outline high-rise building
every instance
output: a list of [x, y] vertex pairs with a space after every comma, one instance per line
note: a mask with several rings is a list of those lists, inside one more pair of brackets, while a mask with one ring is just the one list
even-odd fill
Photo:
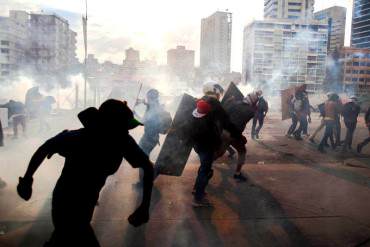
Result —
[[201, 24], [201, 31], [200, 54], [200, 66], [203, 71], [208, 74], [224, 74], [230, 72], [231, 48], [232, 20], [232, 14], [228, 12], [217, 11], [209, 17], [202, 19]]
[[10, 11], [9, 17], [0, 17], [0, 80], [12, 75], [21, 67], [27, 63], [26, 52], [28, 48], [29, 42], [28, 37], [29, 27], [28, 29], [29, 20], [28, 22], [29, 17], [28, 13], [23, 11]]
[[195, 54], [194, 50], [188, 50], [183, 46], [177, 46], [176, 49], [171, 49], [167, 51], [167, 65], [171, 73], [172, 74], [177, 76], [181, 79], [186, 80], [191, 78], [194, 72], [194, 64]]
[[354, 0], [353, 3], [352, 27], [351, 40], [351, 46], [353, 47], [370, 49], [370, 0]]
[[245, 27], [244, 32], [243, 61], [243, 81], [257, 86], [266, 85], [273, 90], [278, 90], [286, 88], [290, 86], [305, 83], [308, 87], [308, 91], [312, 92], [316, 92], [322, 89], [325, 77], [325, 66], [327, 55], [327, 24], [314, 20], [308, 22], [304, 20], [274, 19], [273, 20], [255, 21]]
[[328, 24], [328, 52], [333, 52], [336, 50], [340, 50], [344, 45], [345, 34], [346, 14], [346, 8], [337, 6], [329, 8], [319, 11], [314, 14], [315, 19], [322, 21]]
[[340, 58], [342, 70], [343, 84], [343, 90], [349, 94], [354, 94], [359, 96], [364, 95], [370, 95], [370, 49], [362, 49], [358, 48], [344, 47], [340, 53]]
[[52, 73], [66, 69], [72, 64], [68, 64], [71, 60], [70, 55], [75, 56], [76, 44], [75, 33], [69, 29], [69, 25], [68, 21], [54, 14], [34, 13], [30, 13], [30, 41], [31, 45], [30, 50], [30, 55], [33, 64], [37, 72]]
[[134, 49], [131, 47], [127, 49], [126, 48], [125, 55], [126, 55], [125, 60], [127, 62], [138, 62], [136, 63], [140, 62], [140, 53], [139, 51]]
[[313, 15], [314, 4], [315, 0], [264, 0], [264, 15], [265, 19], [312, 19]]

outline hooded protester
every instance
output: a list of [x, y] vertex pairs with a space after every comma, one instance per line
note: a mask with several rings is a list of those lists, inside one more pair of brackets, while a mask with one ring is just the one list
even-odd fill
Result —
[[340, 110], [340, 106], [338, 102], [339, 98], [338, 94], [334, 94], [330, 96], [330, 97], [325, 103], [324, 107], [325, 115], [324, 119], [325, 123], [325, 132], [323, 137], [319, 145], [318, 150], [323, 153], [325, 152], [324, 147], [328, 142], [328, 139], [330, 139], [333, 150], [336, 146], [333, 139], [333, 132], [335, 127], [336, 121], [336, 116]]
[[[237, 101], [233, 101], [229, 103], [225, 106], [225, 110], [228, 112], [231, 123], [235, 126], [241, 136], [245, 129], [248, 122], [254, 117], [256, 110], [256, 105], [258, 101], [259, 97], [262, 93], [262, 91], [258, 91], [248, 94], [243, 100]], [[241, 171], [242, 167], [245, 162], [247, 150], [245, 146], [245, 140], [238, 138], [239, 139], [230, 138], [230, 136], [223, 133], [223, 142], [226, 143], [227, 149], [231, 158], [235, 153], [234, 148], [236, 149], [238, 154], [238, 158], [236, 170], [233, 177], [237, 180], [242, 182], [247, 180], [247, 177], [242, 174]], [[220, 152], [220, 156], [221, 154], [224, 152]]]
[[[259, 133], [263, 126], [265, 117], [266, 117], [268, 110], [268, 103], [263, 97], [263, 96], [260, 96], [257, 103], [257, 107], [255, 115], [253, 119], [253, 122], [251, 135], [252, 139], [259, 139]], [[259, 125], [256, 129], [257, 124], [257, 120]], [[260, 91], [258, 92], [262, 95], [262, 91]]]
[[55, 228], [50, 240], [45, 246], [100, 246], [90, 224], [99, 194], [105, 183], [108, 176], [113, 175], [119, 168], [124, 157], [134, 168], [141, 168], [145, 171], [142, 203], [128, 219], [131, 225], [138, 226], [145, 223], [149, 220], [149, 210], [153, 180], [153, 167], [147, 156], [140, 148], [129, 134], [128, 130], [142, 124], [134, 119], [133, 113], [128, 107], [126, 102], [111, 99], [104, 102], [99, 109], [91, 107], [81, 112], [78, 116], [84, 127], [78, 130], [64, 131], [47, 141], [39, 147], [32, 157], [26, 172], [24, 176], [19, 178], [19, 183], [17, 187], [18, 194], [25, 200], [29, 200], [32, 194], [33, 176], [45, 158], [50, 158], [56, 153], [66, 158], [64, 167], [54, 189], [52, 199], [52, 221]]
[[13, 138], [18, 138], [18, 126], [21, 125], [22, 127], [23, 134], [25, 137], [26, 133], [26, 113], [24, 104], [20, 102], [12, 100], [9, 100], [9, 102], [0, 106], [2, 108], [7, 108], [8, 110], [8, 118], [12, 120], [13, 122]]
[[234, 125], [230, 121], [229, 117], [219, 101], [223, 93], [223, 88], [218, 84], [214, 82], [209, 82], [204, 84], [203, 89], [204, 95], [197, 103], [196, 109], [193, 110], [192, 131], [190, 131], [194, 149], [200, 160], [200, 166], [194, 187], [194, 198], [192, 203], [194, 207], [206, 207], [211, 205], [207, 198], [205, 198], [205, 189], [213, 175], [212, 165], [217, 152], [221, 146], [222, 142], [221, 137], [223, 130], [227, 130], [232, 138], [243, 140], [243, 137]]
[[[144, 133], [139, 142], [140, 148], [149, 156], [152, 151], [155, 147], [155, 146], [159, 144], [159, 136], [162, 132], [163, 134], [168, 130], [164, 130], [164, 128], [169, 128], [172, 120], [170, 116], [168, 117], [169, 113], [165, 111], [163, 106], [159, 103], [159, 94], [158, 90], [154, 89], [150, 89], [146, 95], [146, 100], [138, 100], [137, 104], [143, 103], [146, 106], [146, 110], [143, 118], [144, 128]], [[139, 184], [142, 184], [143, 176], [143, 172], [141, 169], [139, 172]], [[163, 120], [167, 121], [166, 126], [163, 126]]]
[[352, 150], [352, 145], [353, 137], [357, 124], [357, 119], [361, 109], [357, 102], [357, 97], [353, 96], [349, 99], [351, 100], [345, 104], [344, 105], [341, 113], [344, 119], [344, 122], [347, 129], [346, 135], [342, 151], [344, 152], [348, 150], [346, 149]]
[[357, 152], [360, 153], [361, 153], [361, 152], [363, 148], [364, 147], [368, 144], [370, 143], [370, 107], [369, 107], [365, 115], [365, 121], [367, 128], [368, 126], [369, 133], [369, 137], [365, 139], [362, 143], [358, 144], [357, 148]]

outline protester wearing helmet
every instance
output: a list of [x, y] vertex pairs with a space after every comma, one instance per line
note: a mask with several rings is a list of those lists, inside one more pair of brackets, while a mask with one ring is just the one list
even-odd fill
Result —
[[[248, 122], [254, 117], [256, 110], [256, 105], [258, 101], [259, 97], [262, 93], [261, 91], [257, 91], [249, 94], [241, 100], [232, 100], [226, 104], [225, 108], [229, 115], [230, 120], [235, 126], [241, 136]], [[230, 138], [230, 136], [223, 134], [223, 141], [229, 153], [229, 157], [232, 157], [235, 153], [234, 148], [238, 154], [237, 166], [233, 177], [236, 181], [243, 182], [247, 181], [247, 176], [243, 175], [241, 171], [243, 166], [245, 162], [247, 150], [245, 146], [246, 140], [238, 138]], [[221, 151], [220, 155], [224, 153]]]
[[[139, 100], [135, 103], [138, 104], [142, 103], [146, 106], [146, 110], [143, 118], [144, 128], [144, 133], [139, 142], [139, 145], [144, 152], [149, 156], [152, 151], [155, 147], [155, 146], [159, 144], [159, 135], [161, 131], [160, 116], [161, 112], [163, 112], [163, 107], [159, 101], [159, 94], [158, 90], [154, 89], [149, 89], [146, 95], [146, 100]], [[139, 174], [139, 180], [138, 185], [141, 185], [143, 180], [143, 173], [140, 169]]]
[[361, 109], [358, 103], [357, 97], [355, 96], [351, 96], [348, 102], [343, 106], [342, 113], [341, 113], [344, 119], [344, 122], [347, 129], [346, 135], [343, 146], [342, 151], [346, 153], [347, 149], [352, 150], [352, 145], [353, 137], [357, 124], [357, 119]]
[[200, 166], [194, 187], [194, 193], [193, 206], [198, 207], [211, 206], [210, 202], [205, 197], [205, 190], [207, 185], [213, 174], [212, 165], [217, 151], [221, 146], [222, 141], [221, 136], [224, 129], [230, 132], [231, 137], [238, 139], [243, 137], [242, 136], [231, 122], [227, 114], [219, 101], [223, 93], [223, 88], [215, 82], [210, 82], [204, 83], [203, 90], [204, 96], [197, 102], [197, 106], [193, 113], [191, 137], [194, 144], [194, 148], [200, 160]]

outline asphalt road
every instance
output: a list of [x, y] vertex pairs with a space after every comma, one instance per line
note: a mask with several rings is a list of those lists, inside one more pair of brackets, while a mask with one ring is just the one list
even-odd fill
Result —
[[[193, 209], [191, 205], [192, 196], [191, 192], [199, 164], [197, 157], [193, 152], [190, 158], [183, 175], [179, 177], [160, 176], [156, 181], [152, 201], [150, 223], [136, 229], [128, 224], [127, 218], [140, 201], [140, 189], [133, 185], [137, 182], [138, 171], [132, 168], [124, 161], [118, 172], [109, 178], [100, 195], [99, 204], [96, 208], [92, 224], [96, 234], [102, 246], [294, 246], [370, 246], [370, 147], [366, 147], [362, 156], [352, 152], [344, 154], [338, 151], [330, 151], [326, 154], [318, 153], [315, 146], [306, 141], [298, 141], [286, 138], [284, 135], [289, 123], [280, 121], [277, 114], [272, 114], [267, 120], [261, 134], [262, 139], [258, 141], [249, 140], [247, 161], [243, 169], [250, 179], [247, 183], [238, 183], [232, 178], [236, 160], [223, 157], [214, 164], [215, 174], [207, 189], [209, 198], [214, 204], [213, 208]], [[48, 238], [53, 228], [51, 223], [50, 212], [51, 193], [63, 165], [63, 158], [56, 156], [45, 162], [35, 176], [33, 198], [27, 202], [21, 200], [17, 195], [15, 189], [18, 177], [22, 175], [35, 148], [47, 138], [66, 128], [75, 128], [79, 126], [75, 117], [57, 116], [50, 120], [53, 128], [49, 133], [37, 134], [37, 122], [30, 122], [29, 137], [16, 140], [6, 139], [7, 146], [0, 149], [0, 176], [8, 185], [0, 191], [0, 246], [41, 246]], [[355, 145], [368, 134], [362, 119], [355, 138]], [[314, 116], [311, 132], [319, 121], [318, 117]], [[155, 159], [159, 146], [150, 159]], [[140, 129], [132, 134], [138, 138]]]

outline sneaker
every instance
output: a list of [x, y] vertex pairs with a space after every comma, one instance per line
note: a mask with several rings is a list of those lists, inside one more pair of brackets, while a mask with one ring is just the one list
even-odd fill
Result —
[[204, 198], [203, 198], [199, 200], [194, 198], [192, 202], [192, 206], [196, 208], [201, 207], [212, 207], [212, 205], [209, 201], [208, 199]]
[[[194, 188], [192, 191], [192, 195], [195, 195], [196, 191]], [[208, 194], [205, 190], [204, 195], [205, 196], [209, 195]]]
[[300, 141], [304, 139], [300, 136], [298, 135], [297, 135], [294, 136], [295, 139]]
[[357, 152], [360, 153], [361, 153], [362, 149], [362, 145], [360, 144], [358, 144], [357, 147]]
[[233, 178], [240, 182], [246, 182], [247, 181], [247, 177], [245, 176], [241, 173], [237, 174], [234, 174]]

